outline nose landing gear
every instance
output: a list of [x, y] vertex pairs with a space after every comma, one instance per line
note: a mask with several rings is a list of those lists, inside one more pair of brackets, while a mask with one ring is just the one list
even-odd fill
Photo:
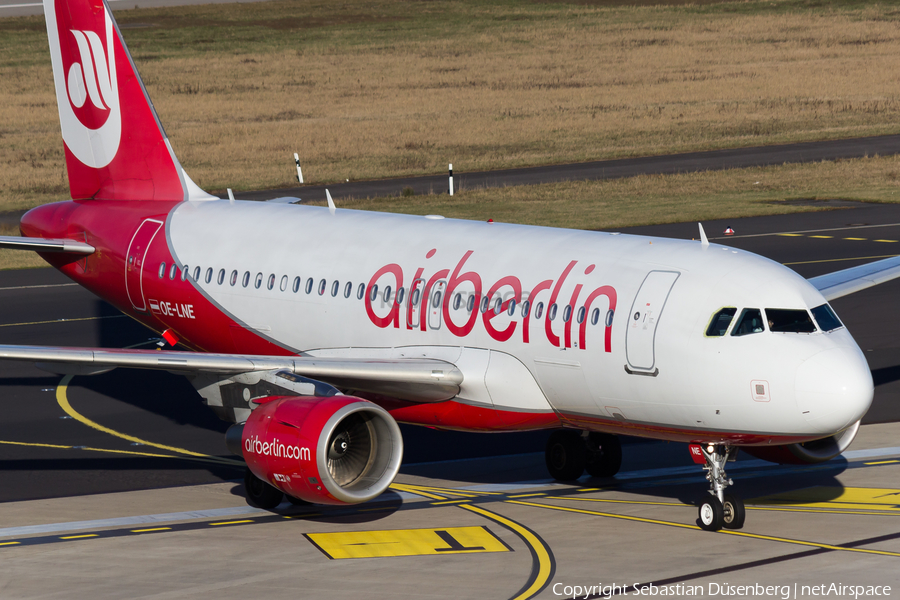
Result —
[[690, 449], [692, 457], [699, 464], [704, 464], [704, 468], [707, 472], [706, 477], [710, 484], [710, 496], [701, 503], [699, 509], [699, 523], [701, 528], [710, 531], [717, 531], [723, 528], [732, 529], [742, 529], [745, 519], [745, 508], [743, 502], [739, 496], [725, 493], [727, 487], [734, 483], [725, 472], [725, 462], [734, 461], [737, 453], [737, 448], [731, 448], [723, 444], [691, 444]]

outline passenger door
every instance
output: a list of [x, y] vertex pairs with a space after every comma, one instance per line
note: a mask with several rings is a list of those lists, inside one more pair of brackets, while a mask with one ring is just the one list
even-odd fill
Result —
[[133, 236], [128, 249], [126, 260], [126, 291], [133, 308], [139, 311], [146, 311], [146, 303], [144, 298], [142, 282], [142, 272], [147, 252], [153, 240], [162, 226], [163, 222], [155, 219], [146, 219], [141, 224]]
[[636, 296], [629, 314], [626, 335], [626, 357], [630, 373], [636, 374], [653, 375], [658, 374], [655, 355], [655, 340], [657, 327], [669, 295], [680, 273], [673, 271], [651, 271], [644, 280]]

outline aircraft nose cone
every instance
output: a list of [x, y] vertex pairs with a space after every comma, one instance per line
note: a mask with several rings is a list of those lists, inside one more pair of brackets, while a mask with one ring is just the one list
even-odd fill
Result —
[[859, 347], [839, 347], [823, 351], [809, 358], [798, 368], [795, 387], [798, 407], [809, 424], [817, 431], [824, 433], [834, 433], [861, 419], [871, 405], [874, 389], [870, 370]]

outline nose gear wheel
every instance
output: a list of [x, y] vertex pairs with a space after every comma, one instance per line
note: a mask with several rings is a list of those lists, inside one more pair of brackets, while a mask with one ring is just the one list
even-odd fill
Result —
[[745, 508], [743, 502], [738, 495], [725, 493], [726, 488], [734, 483], [725, 473], [725, 463], [736, 459], [737, 448], [731, 448], [724, 444], [703, 444], [699, 446], [705, 460], [706, 477], [710, 484], [709, 497], [704, 499], [699, 506], [698, 523], [702, 529], [710, 531], [717, 531], [723, 528], [734, 529], [742, 529], [745, 519]]

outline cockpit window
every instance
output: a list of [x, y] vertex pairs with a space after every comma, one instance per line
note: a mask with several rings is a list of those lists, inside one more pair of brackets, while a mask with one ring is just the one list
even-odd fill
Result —
[[764, 326], [760, 309], [750, 308], [743, 309], [736, 325], [732, 331], [731, 336], [741, 336], [755, 333], [764, 332]]
[[816, 329], [809, 314], [806, 310], [784, 309], [771, 309], [767, 308], [765, 310], [769, 325], [769, 329], [774, 332], [793, 333], [814, 333]]
[[724, 308], [715, 313], [712, 318], [706, 332], [706, 336], [713, 337], [717, 337], [724, 336], [735, 314], [737, 309], [732, 307]]
[[842, 325], [837, 316], [828, 304], [824, 304], [814, 308], [811, 311], [816, 322], [821, 330], [827, 332], [842, 327]]

